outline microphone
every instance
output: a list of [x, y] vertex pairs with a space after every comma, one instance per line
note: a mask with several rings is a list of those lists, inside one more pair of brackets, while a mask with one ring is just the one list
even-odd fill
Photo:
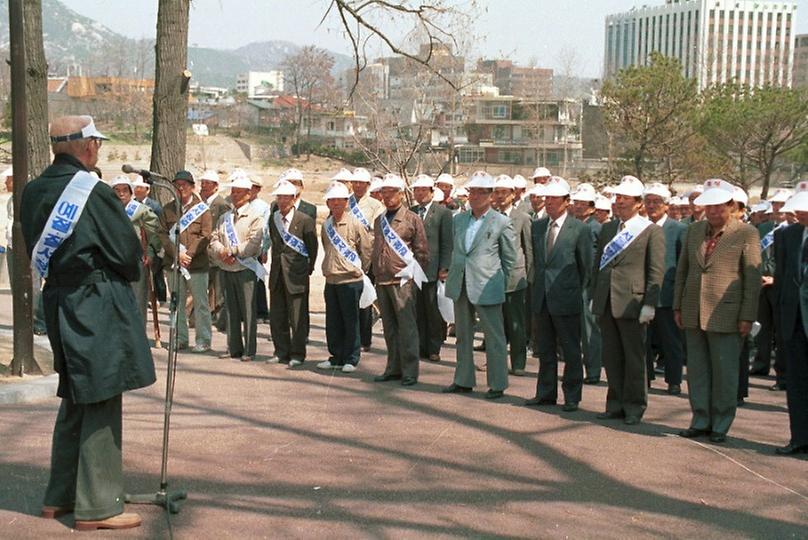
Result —
[[123, 164], [121, 170], [125, 173], [130, 174], [134, 173], [139, 175], [143, 178], [146, 183], [150, 184], [154, 181], [152, 177], [159, 178], [164, 178], [159, 174], [148, 170], [142, 169], [135, 169], [132, 165], [128, 164]]

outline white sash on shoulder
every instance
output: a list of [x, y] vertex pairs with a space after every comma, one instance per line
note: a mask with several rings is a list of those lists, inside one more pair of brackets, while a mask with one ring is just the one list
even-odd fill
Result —
[[141, 205], [138, 201], [133, 198], [125, 207], [125, 211], [130, 220], [132, 219], [137, 211]]
[[760, 243], [761, 251], [765, 251], [773, 244], [775, 231], [788, 225], [788, 221], [784, 221], [770, 231], [761, 239]]
[[[255, 257], [245, 258], [237, 258], [238, 262], [246, 268], [254, 272], [258, 279], [266, 281], [267, 274], [266, 270]], [[234, 222], [233, 211], [229, 211], [224, 217], [224, 222], [225, 232], [230, 246], [239, 246], [239, 241], [235, 229]]]
[[605, 247], [600, 261], [599, 268], [601, 270], [623, 251], [647, 228], [653, 223], [649, 220], [638, 215], [630, 225], [626, 224], [625, 228], [610, 241]]
[[184, 232], [188, 226], [198, 219], [203, 213], [209, 210], [209, 208], [205, 202], [199, 202], [182, 215], [179, 221], [180, 233]]
[[89, 197], [98, 179], [87, 171], [78, 171], [69, 182], [54, 206], [32, 253], [32, 270], [38, 274], [40, 278], [47, 278], [49, 263], [54, 253], [73, 232]]
[[350, 210], [353, 216], [363, 224], [368, 230], [372, 228], [371, 224], [367, 220], [358, 204], [356, 197], [352, 195], [349, 199]]
[[428, 281], [420, 265], [414, 257], [414, 255], [397, 233], [391, 227], [385, 215], [381, 215], [380, 219], [382, 235], [387, 243], [407, 266], [395, 275], [401, 278], [401, 286], [411, 279], [415, 282], [416, 286], [421, 290], [421, 283]]
[[369, 307], [377, 298], [376, 292], [374, 287], [368, 276], [362, 270], [361, 259], [358, 253], [350, 248], [345, 241], [339, 234], [333, 224], [333, 216], [329, 216], [324, 225], [327, 236], [334, 247], [340, 254], [344, 258], [362, 272], [363, 288], [359, 303], [359, 307], [362, 309]]
[[298, 253], [303, 256], [308, 258], [309, 255], [304, 241], [286, 230], [285, 231], [279, 211], [275, 211], [273, 218], [277, 229], [284, 243]]

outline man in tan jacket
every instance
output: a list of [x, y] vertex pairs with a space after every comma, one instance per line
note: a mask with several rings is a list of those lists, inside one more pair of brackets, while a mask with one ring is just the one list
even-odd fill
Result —
[[677, 268], [674, 292], [674, 318], [678, 326], [686, 331], [688, 390], [693, 417], [689, 428], [680, 432], [681, 436], [690, 438], [708, 434], [712, 442], [724, 442], [735, 415], [738, 381], [738, 364], [742, 338], [749, 333], [756, 316], [761, 285], [759, 236], [755, 228], [734, 218], [733, 186], [719, 178], [706, 181], [703, 192], [693, 203], [705, 207], [705, 220], [695, 222], [688, 227]]

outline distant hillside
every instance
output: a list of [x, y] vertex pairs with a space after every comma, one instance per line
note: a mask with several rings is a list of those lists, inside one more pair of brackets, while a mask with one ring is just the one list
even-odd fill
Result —
[[[42, 0], [43, 12], [43, 27], [45, 52], [51, 74], [56, 75], [75, 74], [131, 77], [144, 76], [151, 79], [154, 75], [154, 40], [136, 40], [122, 36], [90, 18], [80, 15], [57, 0]], [[265, 41], [246, 45], [234, 50], [222, 50], [189, 46], [189, 67], [195, 80], [204, 85], [230, 87], [234, 86], [236, 75], [250, 70], [261, 71], [276, 69], [288, 55], [296, 52], [303, 46], [284, 41]], [[0, 0], [0, 49], [7, 49], [9, 40], [8, 21], [8, 0]], [[352, 59], [348, 56], [331, 52], [335, 59], [335, 75], [352, 65]]]

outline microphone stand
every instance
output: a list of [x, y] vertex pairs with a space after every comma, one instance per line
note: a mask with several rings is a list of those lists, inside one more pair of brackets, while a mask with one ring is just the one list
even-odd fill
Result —
[[[152, 504], [163, 508], [174, 514], [179, 512], [179, 501], [187, 499], [187, 493], [183, 491], [168, 491], [167, 469], [170, 419], [173, 402], [174, 387], [176, 378], [178, 330], [177, 325], [177, 311], [179, 307], [179, 279], [181, 279], [179, 268], [180, 238], [177, 232], [173, 241], [175, 257], [171, 272], [173, 283], [169, 308], [170, 331], [169, 335], [168, 358], [164, 416], [160, 486], [156, 493], [138, 494], [125, 494], [125, 502], [135, 504]], [[170, 192], [174, 205], [178, 222], [182, 214], [182, 204], [180, 196], [173, 185], [164, 177], [151, 172], [152, 186], [157, 189], [163, 189]], [[184, 309], [184, 303], [181, 308]]]

